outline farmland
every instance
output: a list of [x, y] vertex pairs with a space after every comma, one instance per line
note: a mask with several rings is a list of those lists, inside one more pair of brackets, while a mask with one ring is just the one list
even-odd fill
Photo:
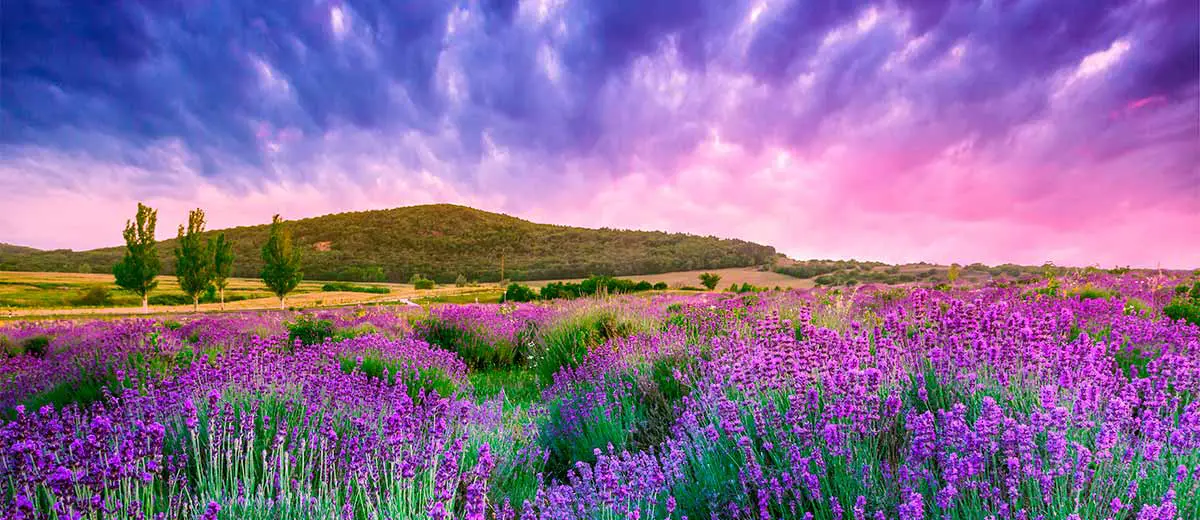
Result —
[[[0, 316], [73, 316], [102, 314], [121, 315], [142, 313], [137, 296], [119, 289], [113, 282], [113, 276], [105, 274], [14, 272], [0, 272]], [[497, 302], [503, 290], [494, 284], [472, 284], [464, 287], [448, 284], [424, 290], [416, 290], [412, 284], [356, 282], [352, 286], [387, 289], [379, 293], [336, 291], [324, 291], [331, 282], [322, 281], [304, 281], [287, 300], [289, 306], [306, 308], [389, 302], [405, 299], [435, 303]], [[278, 308], [278, 300], [259, 279], [233, 278], [226, 292], [226, 310], [249, 310]], [[762, 287], [801, 288], [814, 286], [810, 281], [755, 268], [727, 268], [710, 271], [719, 275], [726, 284], [748, 284]], [[160, 283], [150, 301], [154, 313], [192, 313], [192, 305], [184, 303], [185, 297], [172, 275], [159, 276]], [[697, 277], [702, 271], [686, 271], [632, 277], [654, 283], [663, 282], [674, 288], [697, 285]], [[87, 302], [82, 299], [94, 287], [102, 287], [110, 297], [104, 302]], [[198, 307], [202, 311], [220, 310], [219, 304], [207, 300]], [[529, 283], [535, 288], [549, 283], [579, 280], [543, 280]]]
[[0, 477], [4, 515], [15, 518], [567, 518], [1028, 519], [1187, 518], [1200, 508], [1200, 284], [1195, 275], [1095, 272], [1015, 286], [806, 288], [752, 293], [665, 293], [518, 304], [448, 304], [152, 316], [113, 320], [0, 322]]

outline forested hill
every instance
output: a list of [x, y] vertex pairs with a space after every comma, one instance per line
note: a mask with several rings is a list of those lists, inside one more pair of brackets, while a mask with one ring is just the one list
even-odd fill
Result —
[[[581, 228], [533, 223], [513, 217], [454, 205], [440, 204], [328, 215], [288, 222], [295, 244], [303, 249], [305, 277], [318, 280], [407, 281], [415, 272], [443, 283], [453, 282], [460, 274], [473, 281], [498, 281], [503, 256], [506, 278], [517, 280], [574, 278], [597, 274], [630, 275], [768, 264], [775, 253], [774, 248], [744, 241], [673, 233]], [[123, 252], [123, 246], [78, 252], [67, 250], [46, 251], [0, 244], [0, 270], [78, 272], [109, 272]], [[260, 248], [267, 238], [267, 224], [222, 230], [233, 243], [236, 256], [235, 276], [256, 277], [262, 267]], [[166, 274], [172, 273], [174, 238], [158, 243]], [[121, 229], [113, 229], [114, 242], [120, 239]], [[159, 240], [166, 238], [160, 226]]]

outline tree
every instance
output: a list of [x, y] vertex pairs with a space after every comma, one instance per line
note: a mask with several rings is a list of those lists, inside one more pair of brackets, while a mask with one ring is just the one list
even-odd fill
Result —
[[148, 312], [148, 293], [158, 286], [156, 279], [162, 265], [157, 254], [155, 235], [157, 211], [139, 203], [135, 221], [128, 221], [123, 234], [126, 244], [125, 256], [112, 268], [118, 286], [141, 296], [143, 310]]
[[705, 272], [699, 275], [700, 282], [707, 290], [714, 290], [720, 282], [722, 277], [718, 274]]
[[212, 282], [213, 276], [213, 261], [209, 244], [203, 241], [201, 235], [205, 225], [205, 219], [203, 210], [197, 209], [189, 212], [187, 227], [180, 225], [178, 229], [177, 244], [174, 250], [174, 254], [176, 261], [175, 271], [179, 286], [183, 292], [193, 299], [193, 310], [197, 312], [200, 295], [208, 289]]
[[216, 287], [219, 297], [221, 310], [224, 310], [225, 306], [224, 291], [232, 274], [232, 268], [235, 257], [232, 249], [232, 245], [230, 241], [226, 240], [224, 233], [220, 233], [215, 239], [210, 240], [209, 248], [212, 252], [213, 258], [213, 272], [212, 283]]
[[293, 247], [292, 243], [291, 234], [285, 227], [279, 215], [274, 215], [270, 226], [268, 239], [262, 250], [262, 256], [264, 264], [261, 274], [263, 281], [280, 300], [280, 309], [285, 308], [285, 299], [287, 294], [294, 290], [303, 278], [301, 270], [301, 254], [299, 249]]
[[960, 276], [961, 272], [961, 266], [956, 263], [952, 263], [949, 267], [947, 275], [948, 280], [950, 284], [954, 284]]

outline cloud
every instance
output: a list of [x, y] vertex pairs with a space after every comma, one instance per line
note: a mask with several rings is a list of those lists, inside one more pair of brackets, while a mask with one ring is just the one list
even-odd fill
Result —
[[176, 0], [109, 3], [15, 1], [5, 5], [0, 41], [0, 204], [22, 210], [0, 212], [0, 241], [79, 247], [111, 244], [94, 233], [71, 232], [71, 219], [52, 211], [58, 199], [93, 214], [115, 212], [143, 198], [169, 206], [227, 208], [233, 224], [250, 223], [288, 207], [298, 216], [438, 200], [472, 203], [543, 220], [728, 234], [765, 241], [799, 256], [851, 256], [906, 260], [1041, 260], [1200, 263], [1200, 250], [1179, 241], [1150, 244], [1147, 237], [1173, 237], [1198, 230], [1200, 191], [1200, 5], [1180, 0], [1094, 2], [1085, 0], [812, 2], [797, 0], [692, 1], [474, 0], [255, 2]]

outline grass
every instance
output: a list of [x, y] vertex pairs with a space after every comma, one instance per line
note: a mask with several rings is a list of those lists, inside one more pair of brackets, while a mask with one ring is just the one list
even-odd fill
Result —
[[536, 376], [532, 371], [520, 369], [504, 369], [471, 373], [468, 377], [471, 384], [475, 390], [476, 401], [483, 402], [499, 396], [503, 391], [504, 397], [504, 405], [506, 410], [512, 407], [526, 407], [538, 401], [540, 397], [540, 393]]
[[414, 303], [423, 305], [434, 304], [458, 304], [481, 303], [499, 303], [504, 293], [501, 289], [485, 289], [459, 293], [429, 296], [413, 299]]
[[[92, 287], [102, 287], [110, 291], [111, 307], [135, 307], [141, 304], [140, 297], [116, 286], [113, 276], [108, 274], [52, 273], [18, 272], [0, 272], [0, 308], [6, 307], [24, 309], [55, 309], [89, 307], [78, 301]], [[272, 297], [270, 292], [258, 279], [232, 279], [225, 293], [227, 302]], [[182, 292], [173, 276], [159, 276], [159, 287], [151, 292], [151, 303], [160, 302], [164, 304], [190, 304], [192, 299]], [[302, 282], [294, 294], [312, 293], [321, 291], [321, 282]]]
[[360, 285], [344, 282], [333, 282], [324, 284], [320, 289], [324, 292], [357, 292], [375, 294], [387, 294], [391, 292], [390, 288], [383, 286], [369, 285]]

